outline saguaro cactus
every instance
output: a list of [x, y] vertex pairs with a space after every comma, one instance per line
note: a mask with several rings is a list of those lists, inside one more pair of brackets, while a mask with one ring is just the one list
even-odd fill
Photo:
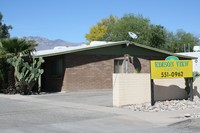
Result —
[[[34, 57], [32, 63], [25, 62], [23, 58], [19, 56], [15, 56], [15, 57], [8, 59], [7, 62], [14, 66], [15, 70], [16, 88], [18, 88], [19, 91], [25, 94], [29, 92], [32, 88], [37, 80], [40, 79], [41, 74], [45, 71], [44, 70], [40, 68], [42, 64], [45, 61], [41, 58], [36, 59]], [[40, 83], [39, 80], [38, 83]]]

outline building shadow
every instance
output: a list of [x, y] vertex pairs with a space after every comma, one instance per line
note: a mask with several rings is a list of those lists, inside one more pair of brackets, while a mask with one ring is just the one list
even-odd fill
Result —
[[133, 57], [133, 65], [136, 71], [139, 72], [140, 72], [142, 68], [141, 65], [141, 64], [138, 58], [137, 57]]
[[200, 92], [199, 94], [197, 86], [194, 86], [193, 95], [198, 97], [199, 99], [200, 97]]
[[176, 85], [164, 86], [159, 85], [155, 85], [154, 96], [155, 100], [157, 101], [172, 100], [179, 100], [186, 99], [187, 97], [187, 93], [184, 88], [180, 88], [180, 87]]

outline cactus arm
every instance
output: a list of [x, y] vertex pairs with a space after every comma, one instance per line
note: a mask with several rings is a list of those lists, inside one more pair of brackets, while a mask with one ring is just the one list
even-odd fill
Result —
[[41, 86], [41, 76], [44, 72], [43, 68], [42, 70], [41, 67], [42, 63], [44, 63], [43, 57], [42, 59], [41, 56], [38, 60], [34, 58], [33, 59], [32, 63], [25, 62], [23, 58], [19, 56], [15, 56], [15, 57], [8, 59], [7, 58], [7, 62], [13, 66], [15, 70], [15, 77], [16, 77], [18, 82], [24, 82], [30, 85], [31, 84], [36, 81], [38, 80], [38, 84], [40, 88]]

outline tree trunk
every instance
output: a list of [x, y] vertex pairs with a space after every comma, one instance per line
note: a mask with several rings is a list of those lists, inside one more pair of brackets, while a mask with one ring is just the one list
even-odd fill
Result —
[[16, 94], [15, 80], [14, 75], [14, 71], [15, 71], [13, 66], [11, 65], [9, 66], [8, 77], [8, 90], [7, 88], [8, 93], [14, 94], [15, 92]]
[[32, 89], [35, 83], [35, 82], [28, 83], [24, 81], [16, 81], [16, 82], [15, 86], [17, 91], [18, 92], [23, 95], [28, 95], [32, 93]]

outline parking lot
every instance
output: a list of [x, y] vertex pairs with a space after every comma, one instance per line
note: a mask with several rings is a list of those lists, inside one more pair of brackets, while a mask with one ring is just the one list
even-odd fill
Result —
[[[189, 132], [189, 128], [183, 130], [180, 126], [187, 126], [187, 123], [183, 124], [176, 124], [176, 126], [167, 126], [170, 124], [181, 121], [185, 120], [187, 119], [180, 117], [189, 111], [160, 112], [136, 112], [126, 109], [112, 107], [112, 91], [105, 90], [103, 91], [95, 91], [73, 92], [64, 92], [51, 94], [33, 95], [26, 96], [16, 95], [0, 95], [0, 132], [5, 133], [49, 133], [70, 133], [68, 132], [77, 133], [103, 133], [116, 133], [149, 132], [155, 133], [166, 132]], [[190, 131], [196, 132], [197, 127]], [[197, 109], [196, 112], [200, 112]], [[197, 120], [196, 124], [199, 122]], [[188, 123], [191, 125], [191, 122]]]
[[36, 95], [35, 97], [43, 99], [46, 99], [58, 101], [69, 102], [85, 104], [93, 105], [97, 105], [101, 106], [110, 107], [112, 106], [112, 91], [110, 90], [98, 90], [94, 91], [88, 91], [70, 92], [63, 92], [50, 94], [40, 95]]

